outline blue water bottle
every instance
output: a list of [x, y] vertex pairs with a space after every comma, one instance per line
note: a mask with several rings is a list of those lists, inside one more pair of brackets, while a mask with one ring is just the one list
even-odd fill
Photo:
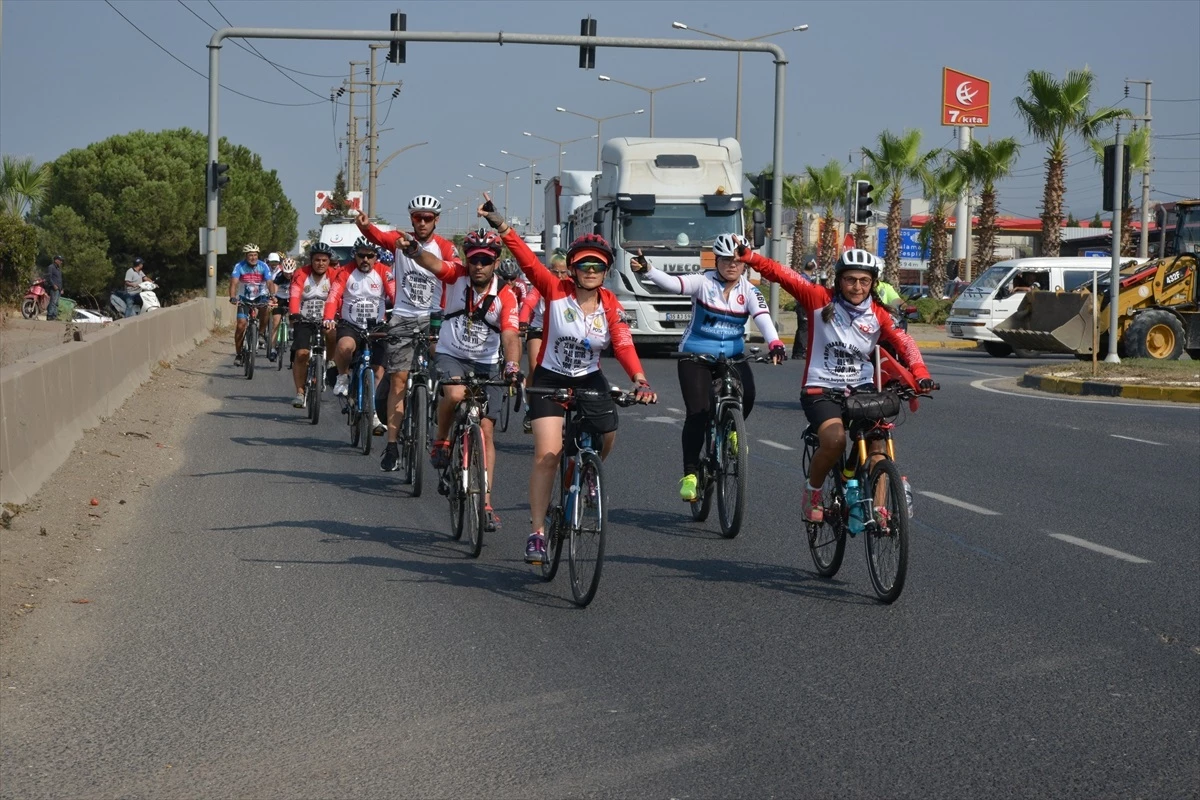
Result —
[[864, 530], [864, 521], [858, 480], [853, 478], [845, 483], [845, 496], [849, 511], [848, 523], [851, 535], [856, 535]]

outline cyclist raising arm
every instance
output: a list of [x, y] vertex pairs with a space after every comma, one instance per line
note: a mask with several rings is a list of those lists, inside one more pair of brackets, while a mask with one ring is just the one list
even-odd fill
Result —
[[[544, 320], [544, 342], [534, 380], [536, 387], [550, 389], [564, 388], [593, 390], [602, 393], [599, 397], [580, 397], [578, 405], [590, 430], [602, 439], [601, 458], [606, 457], [613, 447], [618, 420], [615, 404], [608, 395], [611, 385], [598, 366], [601, 351], [611, 344], [615, 357], [635, 384], [634, 390], [640, 402], [651, 403], [657, 401], [639, 362], [622, 306], [612, 292], [602, 286], [606, 270], [613, 264], [613, 253], [607, 242], [598, 235], [583, 235], [572, 244], [566, 257], [575, 281], [557, 279], [504, 220], [485, 193], [485, 202], [476, 212], [497, 232], [527, 277], [546, 301]], [[546, 556], [545, 518], [556, 469], [561, 455], [565, 410], [546, 396], [530, 397], [535, 459], [530, 478], [530, 507], [533, 530], [526, 543], [526, 562], [540, 565]]]
[[[693, 302], [691, 320], [681, 340], [678, 352], [730, 357], [741, 355], [744, 349], [744, 332], [747, 319], [753, 318], [769, 347], [770, 356], [777, 365], [786, 358], [786, 350], [770, 317], [768, 306], [758, 289], [751, 284], [745, 274], [745, 265], [736, 259], [736, 248], [746, 243], [738, 234], [726, 233], [716, 237], [713, 246], [716, 263], [715, 271], [684, 276], [669, 275], [653, 267], [640, 251], [630, 263], [635, 272], [644, 272], [649, 280], [664, 291], [691, 296]], [[680, 482], [679, 496], [686, 502], [696, 501], [700, 458], [710, 407], [710, 396], [714, 373], [712, 365], [702, 362], [679, 360], [677, 367], [686, 413], [682, 434], [684, 476]], [[748, 419], [753, 407], [756, 393], [752, 370], [746, 361], [735, 365], [743, 385], [742, 415]]]
[[[878, 258], [865, 250], [851, 249], [842, 254], [836, 264], [833, 290], [809, 282], [790, 269], [741, 245], [737, 257], [761, 274], [764, 279], [779, 283], [809, 312], [809, 348], [804, 374], [802, 405], [810, 425], [818, 432], [820, 444], [810, 466], [809, 483], [803, 493], [802, 508], [807, 521], [823, 522], [821, 488], [826, 476], [844, 450], [846, 434], [842, 419], [842, 403], [829, 395], [827, 390], [846, 391], [874, 386], [873, 350], [877, 344], [886, 342], [913, 374], [922, 390], [935, 388], [915, 341], [893, 326], [891, 316], [875, 292], [881, 265]], [[882, 447], [884, 442], [874, 442], [871, 447]]]

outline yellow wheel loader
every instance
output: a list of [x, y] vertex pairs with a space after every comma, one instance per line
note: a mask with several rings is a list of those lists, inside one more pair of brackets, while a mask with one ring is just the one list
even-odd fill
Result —
[[[1177, 359], [1185, 350], [1192, 359], [1200, 360], [1200, 255], [1200, 199], [1177, 202], [1174, 254], [1139, 264], [1131, 262], [1121, 269], [1118, 299], [1118, 353], [1123, 357]], [[995, 334], [1015, 349], [1070, 354], [1089, 359], [1093, 351], [1093, 298], [1090, 285], [1073, 292], [1028, 292], [1017, 311], [993, 328]], [[1099, 285], [1097, 317], [1099, 355], [1108, 352], [1110, 279], [1106, 276]]]

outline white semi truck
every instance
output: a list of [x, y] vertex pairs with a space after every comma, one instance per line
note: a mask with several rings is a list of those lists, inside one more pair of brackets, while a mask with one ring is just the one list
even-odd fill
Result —
[[[666, 293], [630, 270], [629, 261], [640, 249], [659, 269], [672, 274], [690, 274], [714, 266], [711, 245], [718, 234], [729, 232], [743, 234], [742, 156], [737, 139], [620, 138], [607, 141], [602, 149], [602, 170], [592, 178], [590, 199], [576, 207], [561, 227], [560, 241], [565, 245], [578, 235], [592, 231], [602, 234], [614, 248], [615, 260], [606, 277], [606, 286], [616, 294], [628, 313], [634, 340], [648, 344], [675, 344], [691, 318], [691, 298]], [[763, 231], [759, 223], [750, 237], [757, 248], [762, 245]]]

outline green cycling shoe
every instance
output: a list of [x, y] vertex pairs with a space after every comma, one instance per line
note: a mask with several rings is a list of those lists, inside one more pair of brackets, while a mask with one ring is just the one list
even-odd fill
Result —
[[681, 500], [688, 502], [692, 502], [696, 500], [698, 496], [697, 492], [698, 488], [698, 476], [693, 473], [689, 473], [681, 479], [679, 492]]

